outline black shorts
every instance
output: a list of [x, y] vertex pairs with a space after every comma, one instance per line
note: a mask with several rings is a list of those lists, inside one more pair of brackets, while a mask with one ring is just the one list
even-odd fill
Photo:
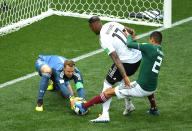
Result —
[[[111, 84], [112, 85], [113, 85], [117, 82], [119, 82], [123, 79], [122, 76], [117, 68], [115, 64], [113, 64], [109, 70], [109, 71], [106, 78], [107, 82]], [[130, 76], [134, 74], [137, 70], [139, 66], [141, 61], [137, 61], [139, 62], [131, 64], [129, 63], [123, 63], [123, 65], [125, 69], [127, 76]]]

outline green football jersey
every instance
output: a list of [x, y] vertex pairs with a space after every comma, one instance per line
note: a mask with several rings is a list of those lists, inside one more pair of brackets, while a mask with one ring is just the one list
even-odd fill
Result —
[[154, 91], [157, 87], [158, 80], [158, 76], [162, 62], [164, 54], [163, 53], [160, 45], [155, 45], [148, 43], [141, 43], [133, 42], [132, 39], [131, 35], [130, 35], [127, 40], [127, 46], [130, 48], [134, 48], [140, 50], [142, 53], [142, 60], [140, 68], [140, 70], [137, 82], [141, 87], [143, 89], [146, 91]]

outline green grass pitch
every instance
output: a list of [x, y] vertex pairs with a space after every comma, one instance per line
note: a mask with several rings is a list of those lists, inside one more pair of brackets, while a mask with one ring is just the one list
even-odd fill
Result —
[[[122, 115], [124, 100], [118, 100], [115, 96], [111, 104], [110, 113], [111, 122], [107, 124], [92, 124], [88, 120], [95, 119], [102, 110], [101, 105], [97, 105], [91, 108], [89, 114], [85, 116], [77, 116], [71, 111], [69, 101], [65, 99], [57, 92], [47, 91], [44, 100], [44, 112], [36, 112], [35, 109], [40, 78], [38, 75], [34, 77], [0, 89], [0, 130], [5, 131], [53, 131], [93, 131], [116, 131], [127, 130], [134, 131], [138, 130], [145, 131], [158, 131], [162, 130], [169, 131], [192, 131], [192, 106], [191, 102], [192, 98], [192, 71], [191, 67], [192, 63], [192, 48], [191, 40], [192, 34], [191, 30], [192, 24], [192, 20], [176, 27], [162, 31], [163, 35], [163, 41], [162, 45], [165, 56], [160, 73], [158, 87], [157, 91], [155, 95], [160, 115], [156, 116], [147, 115], [146, 112], [149, 108], [149, 103], [147, 98], [134, 98], [132, 99], [137, 111], [126, 117]], [[35, 62], [39, 54], [46, 54], [61, 55], [70, 58], [74, 58], [100, 48], [98, 38], [90, 30], [86, 19], [67, 17], [52, 16], [26, 27], [16, 32], [0, 37], [0, 84], [22, 76], [35, 71]], [[113, 61], [103, 52], [79, 61], [76, 64], [83, 76], [86, 95], [88, 100], [99, 94], [102, 89], [104, 79], [108, 70]], [[173, 22], [189, 17], [192, 5], [192, 1], [188, 0], [185, 1], [173, 0]], [[137, 34], [141, 34], [149, 31], [155, 29], [154, 27], [139, 26], [126, 24], [136, 30]], [[148, 42], [148, 37], [137, 40], [141, 42]], [[137, 79], [138, 71], [131, 79], [132, 81]]]

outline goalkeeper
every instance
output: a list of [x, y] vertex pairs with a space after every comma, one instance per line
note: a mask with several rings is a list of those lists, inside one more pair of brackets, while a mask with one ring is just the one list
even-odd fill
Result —
[[69, 81], [72, 80], [74, 80], [76, 89], [79, 97], [85, 99], [85, 94], [83, 86], [83, 79], [81, 74], [79, 70], [75, 67], [75, 63], [71, 60], [67, 60], [67, 59], [61, 56], [49, 55], [39, 55], [38, 59], [36, 62], [36, 68], [38, 72], [41, 77], [38, 94], [38, 99], [36, 109], [36, 111], [43, 111], [43, 98], [46, 91], [48, 87], [49, 80], [50, 78], [53, 82], [53, 86], [57, 88], [56, 89], [60, 91], [64, 97], [69, 98], [72, 100], [74, 94]]

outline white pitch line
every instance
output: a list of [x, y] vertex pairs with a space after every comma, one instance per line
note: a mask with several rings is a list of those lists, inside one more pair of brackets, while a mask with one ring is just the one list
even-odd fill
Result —
[[[35, 71], [34, 73], [28, 74], [22, 77], [12, 80], [2, 84], [0, 84], [0, 88], [2, 88], [6, 86], [11, 85], [13, 84], [21, 81], [32, 77], [38, 75], [37, 71], [36, 73]], [[75, 61], [75, 62], [80, 60], [94, 55], [104, 51], [103, 49], [99, 49], [97, 50], [96, 50], [87, 54], [74, 58], [71, 60]], [[157, 29], [156, 29], [143, 34], [137, 36], [136, 38], [139, 39], [149, 35], [154, 31], [162, 31], [168, 29], [166, 28], [162, 27]], [[176, 26], [180, 25], [184, 23], [192, 20], [192, 17], [191, 17], [184, 19], [174, 23], [175, 24], [172, 24], [171, 28], [172, 28]]]
[[32, 77], [38, 75], [38, 73], [37, 72], [33, 72], [35, 73], [28, 74], [22, 77], [12, 80], [2, 84], [0, 84], [0, 88], [2, 88], [8, 85], [11, 85], [18, 82]]
[[96, 50], [87, 54], [71, 59], [75, 62], [88, 57], [91, 56], [92, 56], [99, 53], [105, 51], [103, 49], [100, 49]]

